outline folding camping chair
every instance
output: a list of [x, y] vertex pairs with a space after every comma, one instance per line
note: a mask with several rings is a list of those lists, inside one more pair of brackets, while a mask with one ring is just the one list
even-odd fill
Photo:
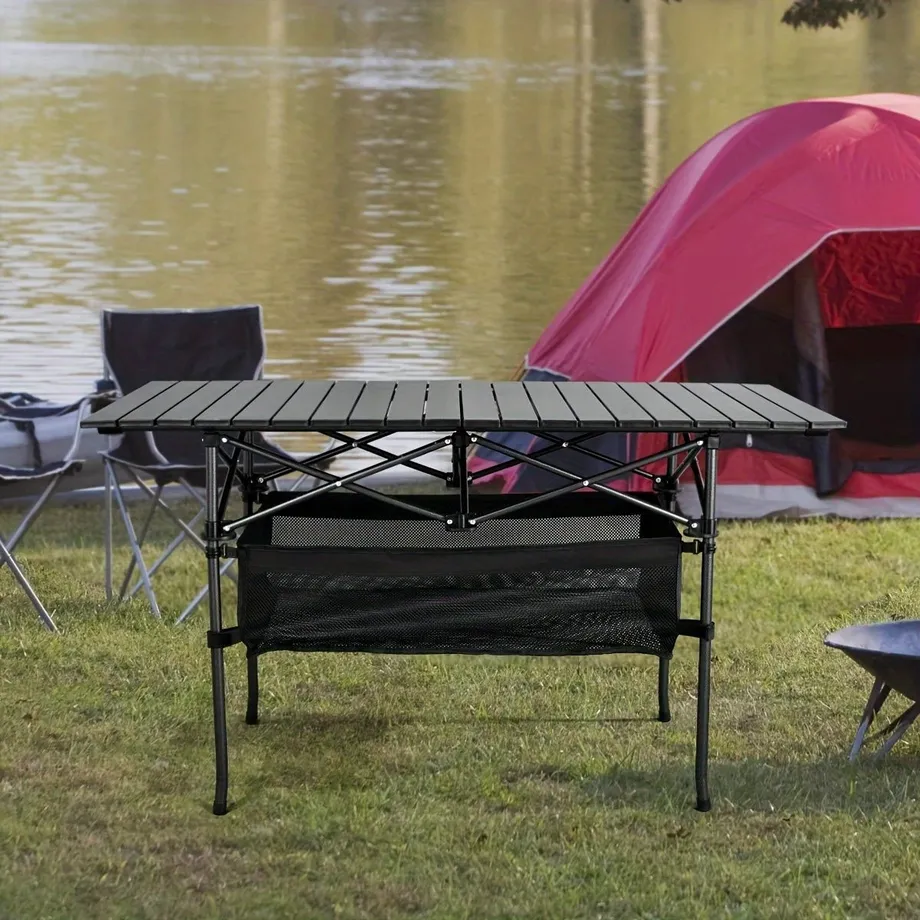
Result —
[[[112, 545], [113, 497], [131, 547], [131, 558], [117, 596], [119, 602], [143, 589], [155, 617], [162, 616], [151, 579], [187, 538], [203, 550], [204, 542], [195, 529], [204, 516], [205, 453], [201, 436], [183, 432], [126, 432], [117, 448], [104, 451], [106, 506], [105, 570], [107, 598], [113, 598], [113, 560]], [[265, 352], [261, 305], [249, 305], [208, 309], [172, 310], [107, 309], [102, 311], [102, 347], [105, 369], [118, 395], [124, 395], [153, 380], [233, 380], [256, 379], [262, 376]], [[179, 532], [154, 562], [148, 565], [143, 556], [144, 544], [157, 509], [168, 516]], [[151, 500], [139, 529], [135, 527], [118, 472], [122, 473]], [[165, 500], [164, 491], [170, 484], [199, 505], [193, 519], [186, 521]], [[208, 594], [204, 585], [190, 601], [175, 622], [182, 623]], [[233, 559], [222, 561], [221, 573], [234, 580]], [[278, 452], [278, 448], [259, 436], [254, 443]], [[279, 464], [271, 462], [263, 468], [274, 471]], [[263, 461], [253, 463], [254, 472], [261, 470]], [[136, 568], [139, 578], [130, 584]]]
[[[58, 404], [38, 399], [27, 394], [3, 394], [0, 398], [0, 442], [3, 446], [0, 468], [0, 499], [13, 497], [31, 499], [37, 494], [17, 528], [7, 540], [0, 533], [0, 568], [6, 565], [34, 607], [45, 627], [51, 631], [58, 631], [55, 623], [13, 555], [16, 548], [38, 517], [62, 481], [79, 473], [84, 462], [79, 453], [81, 434], [80, 421], [93, 409], [96, 396], [85, 397], [72, 404]], [[48, 423], [55, 423], [55, 429], [73, 432], [61, 457], [55, 445], [43, 439], [41, 429]]]

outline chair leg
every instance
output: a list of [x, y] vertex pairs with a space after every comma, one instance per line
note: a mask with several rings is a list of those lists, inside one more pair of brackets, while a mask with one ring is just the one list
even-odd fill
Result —
[[259, 720], [259, 691], [258, 656], [247, 656], [247, 707], [245, 719], [246, 723], [252, 725], [258, 724]]
[[[184, 532], [180, 532], [168, 545], [161, 555], [148, 569], [149, 575], [152, 577], [187, 538], [187, 536]], [[138, 579], [127, 594], [128, 599], [132, 597], [143, 587], [142, 581]], [[190, 526], [194, 526], [200, 519], [204, 512], [200, 512], [189, 522]]]
[[[176, 620], [174, 625], [181, 625], [200, 604], [208, 594], [208, 585], [204, 585], [199, 591]], [[222, 576], [232, 577], [229, 570], [235, 560], [230, 559], [223, 562], [218, 572]]]
[[114, 495], [131, 548], [132, 553], [144, 584], [144, 589], [149, 601], [153, 615], [160, 619], [161, 613], [150, 580], [136, 536], [133, 525], [122, 494], [120, 484], [116, 478], [113, 483], [114, 489]]
[[15, 552], [16, 547], [26, 534], [43, 509], [48, 500], [52, 497], [62, 479], [62, 475], [56, 475], [48, 484], [38, 499], [31, 507], [20, 523], [18, 527], [6, 543], [7, 550], [11, 553]]
[[181, 518], [176, 513], [161, 497], [157, 498], [153, 489], [136, 474], [135, 471], [129, 468], [128, 471], [134, 480], [138, 487], [155, 501], [157, 507], [163, 510], [170, 518], [202, 551], [205, 547], [204, 540]]
[[[150, 503], [148, 512], [144, 521], [137, 539], [138, 550], [142, 550], [145, 540], [154, 516], [157, 507], [156, 500]], [[118, 597], [119, 602], [124, 601], [136, 563], [135, 557], [133, 555], [123, 578], [121, 586], [119, 590]], [[156, 491], [156, 496], [160, 495], [163, 487], [158, 485]], [[152, 570], [148, 568], [148, 576], [153, 574]]]
[[190, 496], [192, 498], [200, 504], [203, 509], [206, 507], [206, 501], [202, 494], [200, 489], [197, 489], [188, 482], [184, 477], [180, 477], [178, 481]]
[[0, 560], [6, 564], [37, 612], [45, 627], [52, 632], [58, 632], [57, 628], [52, 618], [34, 591], [31, 585], [4, 542], [0, 540]]
[[[185, 521], [162, 498], [162, 487], [152, 488], [131, 468], [125, 469], [140, 489], [151, 498], [151, 508], [139, 538], [133, 540], [132, 549], [137, 545], [125, 583], [122, 587], [122, 596], [133, 597], [142, 587], [150, 598], [152, 591], [151, 578], [185, 539], [190, 539], [202, 550], [205, 545], [204, 540], [193, 528], [205, 512], [203, 497], [184, 479], [179, 480], [185, 489], [202, 506], [189, 523]], [[158, 507], [180, 528], [181, 533], [175, 537], [157, 560], [150, 566], [144, 565], [140, 551], [153, 515]], [[182, 624], [207, 595], [208, 589], [204, 586], [183, 611], [176, 621], [176, 625]], [[141, 571], [141, 577], [125, 595], [124, 590], [135, 563]], [[236, 583], [237, 579], [232, 569], [233, 560], [227, 560], [220, 566], [220, 573]], [[119, 508], [124, 508], [123, 500], [119, 500], [120, 495], [118, 479], [113, 479]], [[151, 605], [158, 617], [160, 613], [154, 601]], [[133, 530], [128, 535], [131, 542]]]
[[659, 658], [658, 687], [658, 701], [659, 711], [658, 720], [661, 722], [669, 722], [671, 718], [669, 706], [669, 671], [670, 659], [663, 656]]
[[[200, 491], [195, 489], [186, 479], [180, 478], [180, 482], [189, 494], [199, 502], [202, 506], [199, 514], [204, 514], [205, 510], [205, 500]], [[233, 582], [237, 583], [236, 573], [230, 567], [224, 566], [220, 572]], [[194, 520], [199, 519], [197, 514]]]
[[[12, 554], [18, 545], [40, 513], [46, 503], [57, 487], [62, 477], [58, 474], [49, 484], [38, 499], [31, 507], [15, 531], [5, 543], [8, 553]], [[0, 556], [0, 569], [5, 563], [5, 559]]]
[[105, 590], [106, 600], [111, 602], [113, 595], [113, 511], [112, 488], [112, 478], [115, 474], [114, 470], [108, 460], [104, 460], [103, 464], [105, 493], [104, 498], [105, 531], [104, 536], [105, 564]]

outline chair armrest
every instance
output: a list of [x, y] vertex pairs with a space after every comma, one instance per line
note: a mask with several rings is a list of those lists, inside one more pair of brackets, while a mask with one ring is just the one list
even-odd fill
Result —
[[116, 389], [95, 393], [93, 396], [89, 397], [90, 412], [94, 413], [117, 400], [121, 396]]

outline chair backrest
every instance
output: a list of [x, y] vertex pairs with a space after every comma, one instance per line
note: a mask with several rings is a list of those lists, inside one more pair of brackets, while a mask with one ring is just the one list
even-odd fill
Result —
[[[106, 374], [110, 376], [120, 394], [126, 394], [153, 380], [234, 380], [255, 379], [261, 376], [265, 357], [265, 347], [261, 305], [186, 310], [155, 310], [107, 309], [102, 311], [102, 347]], [[136, 438], [126, 438], [121, 449], [138, 462], [149, 462], [151, 453], [162, 464], [200, 466], [205, 460], [200, 435], [168, 432], [145, 438], [145, 446]]]

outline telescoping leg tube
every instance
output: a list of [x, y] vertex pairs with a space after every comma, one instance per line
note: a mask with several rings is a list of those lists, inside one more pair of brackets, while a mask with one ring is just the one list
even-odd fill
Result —
[[710, 703], [711, 651], [713, 629], [712, 606], [714, 556], [716, 548], [716, 494], [718, 437], [709, 436], [706, 440], [706, 464], [703, 511], [702, 563], [700, 621], [702, 629], [699, 654], [697, 717], [696, 762], [695, 767], [697, 810], [707, 813], [711, 808], [708, 778], [709, 723]]
[[[246, 723], [252, 725], [258, 724], [259, 719], [258, 712], [259, 686], [258, 656], [247, 656], [247, 706], [245, 718]], [[243, 494], [244, 512], [247, 517], [252, 514], [254, 510], [256, 491], [256, 485], [253, 474], [253, 451], [243, 449], [243, 471], [244, 485]], [[251, 444], [253, 437], [251, 432], [243, 435], [242, 439], [245, 444]]]
[[[222, 631], [220, 567], [218, 468], [218, 436], [209, 434], [205, 437], [206, 471], [206, 553], [208, 569], [210, 632], [217, 637]], [[213, 810], [214, 815], [225, 815], [228, 810], [228, 750], [225, 683], [223, 647], [211, 647], [211, 661], [215, 748], [216, 783]]]
[[[669, 675], [670, 657], [660, 656], [659, 661], [658, 684], [658, 705], [659, 709], [658, 720], [662, 722], [669, 722], [671, 718], [669, 703]], [[666, 482], [664, 483], [667, 509], [672, 513], [676, 511], [676, 491], [675, 472], [677, 459], [676, 455], [669, 455], [666, 460]], [[668, 449], [676, 448], [679, 442], [678, 435], [671, 432], [668, 436]]]

